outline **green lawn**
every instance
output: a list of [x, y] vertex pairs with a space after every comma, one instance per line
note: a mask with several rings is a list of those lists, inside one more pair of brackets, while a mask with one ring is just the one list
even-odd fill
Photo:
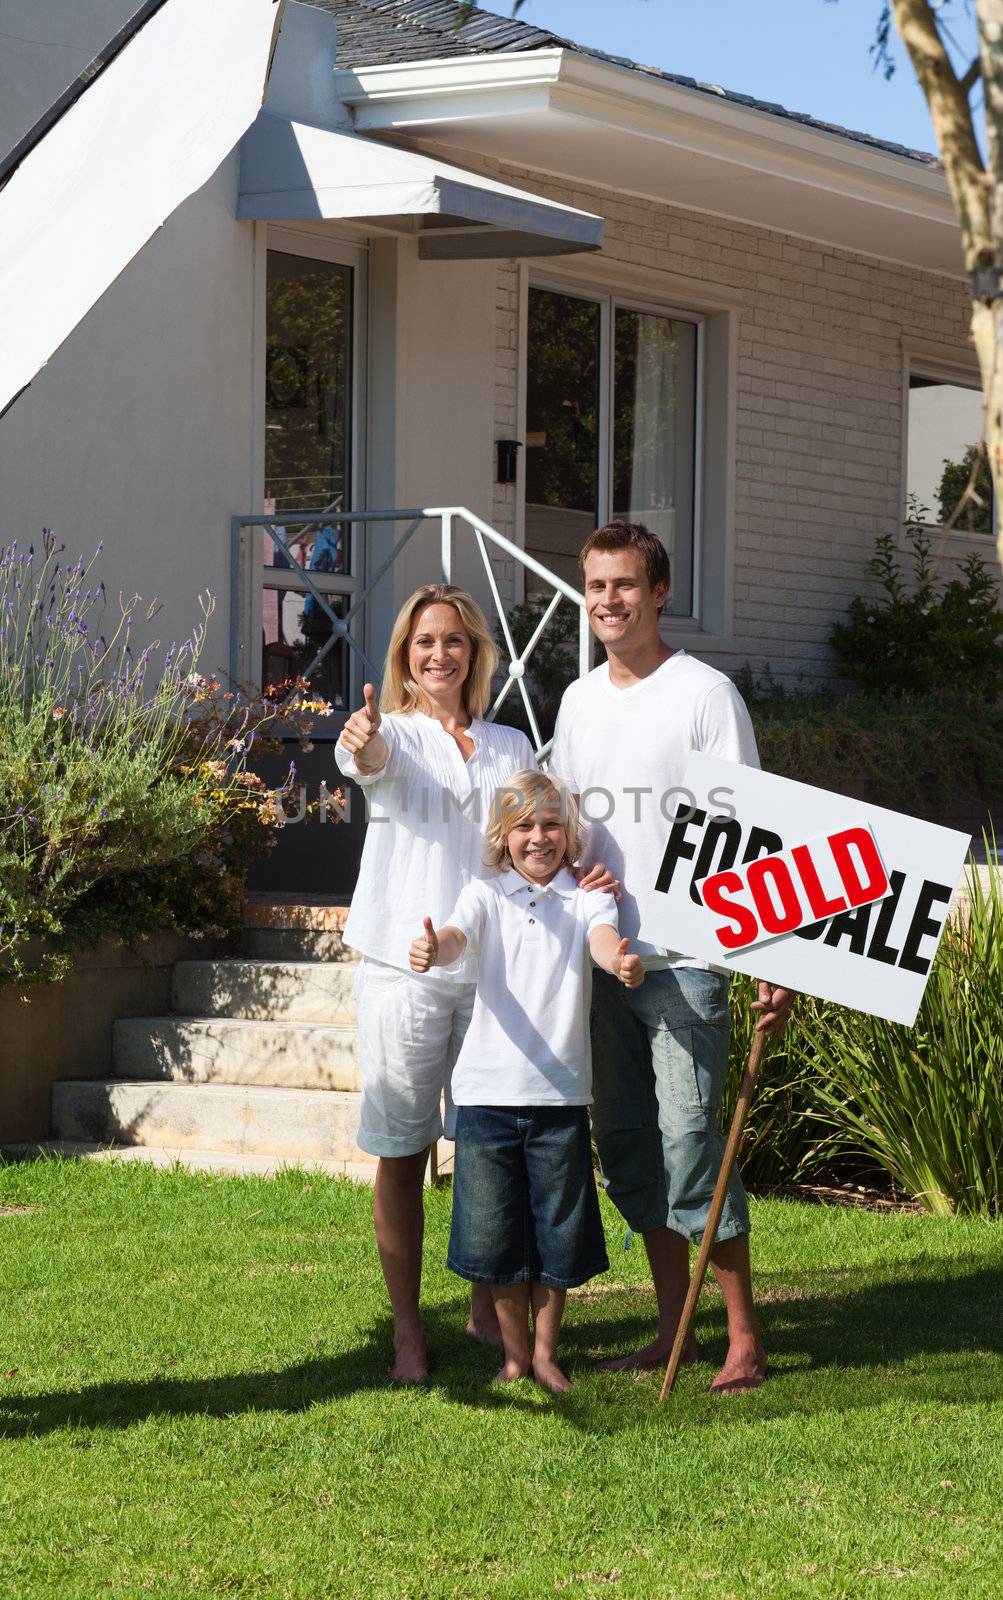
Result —
[[488, 1383], [497, 1358], [462, 1335], [465, 1288], [444, 1270], [449, 1191], [429, 1196], [427, 1296], [435, 1381], [422, 1392], [387, 1385], [388, 1329], [364, 1189], [296, 1172], [271, 1181], [47, 1162], [0, 1167], [0, 1253], [4, 1314], [0, 1359], [0, 1596], [92, 1595], [354, 1597], [655, 1597], [993, 1597], [1003, 1594], [1003, 1359], [1003, 1225], [762, 1201], [754, 1205], [754, 1260], [774, 1375], [760, 1393], [721, 1401], [705, 1392], [722, 1349], [721, 1301], [706, 1295], [699, 1324], [709, 1363], [683, 1372], [676, 1394], [659, 1408], [657, 1378], [592, 1374], [590, 1356], [647, 1337], [652, 1311], [640, 1246], [624, 1251], [622, 1229], [608, 1211], [612, 1273], [570, 1302], [565, 1352], [574, 1390], [557, 1401], [525, 1383], [499, 1392]]

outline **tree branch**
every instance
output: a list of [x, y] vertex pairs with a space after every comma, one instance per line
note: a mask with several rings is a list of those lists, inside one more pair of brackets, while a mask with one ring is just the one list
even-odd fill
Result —
[[980, 58], [976, 56], [963, 76], [959, 81], [959, 87], [967, 97], [970, 93], [972, 88], [979, 78], [981, 73], [981, 63]]

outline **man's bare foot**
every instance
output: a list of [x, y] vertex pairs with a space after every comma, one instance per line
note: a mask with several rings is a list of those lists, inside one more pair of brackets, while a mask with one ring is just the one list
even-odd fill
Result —
[[724, 1365], [711, 1385], [711, 1391], [721, 1394], [730, 1394], [753, 1391], [761, 1387], [767, 1374], [767, 1363], [765, 1351], [761, 1345], [751, 1339], [730, 1346]]
[[572, 1386], [570, 1381], [552, 1358], [534, 1356], [532, 1363], [532, 1371], [534, 1379], [542, 1386], [555, 1393], [567, 1392]]
[[[602, 1359], [596, 1363], [596, 1370], [611, 1372], [640, 1371], [653, 1370], [666, 1364], [672, 1347], [672, 1342], [657, 1338], [644, 1347], [621, 1357]], [[682, 1359], [683, 1364], [693, 1364], [700, 1360], [699, 1350], [696, 1340], [691, 1336], [686, 1345]]]
[[482, 1343], [501, 1346], [502, 1342], [497, 1315], [489, 1286], [485, 1284], [474, 1284], [471, 1291], [470, 1313], [465, 1331], [469, 1336]]
[[423, 1335], [420, 1333], [395, 1336], [395, 1358], [389, 1374], [392, 1381], [402, 1383], [424, 1383], [428, 1377], [428, 1364], [427, 1351]]
[[518, 1361], [513, 1358], [507, 1358], [495, 1376], [494, 1382], [501, 1383], [513, 1382], [529, 1376], [532, 1367], [528, 1358], [523, 1361]]

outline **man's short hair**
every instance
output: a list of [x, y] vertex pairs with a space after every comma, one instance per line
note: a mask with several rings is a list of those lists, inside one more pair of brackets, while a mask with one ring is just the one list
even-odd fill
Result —
[[636, 550], [641, 557], [649, 584], [652, 589], [660, 585], [670, 588], [670, 558], [662, 541], [643, 524], [614, 521], [593, 532], [579, 553], [579, 565], [584, 578], [586, 557], [594, 553], [607, 553], [623, 550]]

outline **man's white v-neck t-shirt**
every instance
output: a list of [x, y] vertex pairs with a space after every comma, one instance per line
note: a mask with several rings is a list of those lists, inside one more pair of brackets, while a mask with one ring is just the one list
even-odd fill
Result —
[[650, 675], [622, 689], [611, 683], [608, 662], [570, 685], [562, 699], [549, 769], [580, 796], [583, 818], [590, 826], [583, 865], [601, 860], [624, 885], [619, 909], [621, 933], [648, 964], [705, 967], [707, 963], [646, 941], [635, 892], [655, 883], [675, 810], [687, 801], [682, 789], [690, 753], [700, 751], [754, 768], [760, 765], [751, 719], [740, 694], [726, 675], [678, 649]]

